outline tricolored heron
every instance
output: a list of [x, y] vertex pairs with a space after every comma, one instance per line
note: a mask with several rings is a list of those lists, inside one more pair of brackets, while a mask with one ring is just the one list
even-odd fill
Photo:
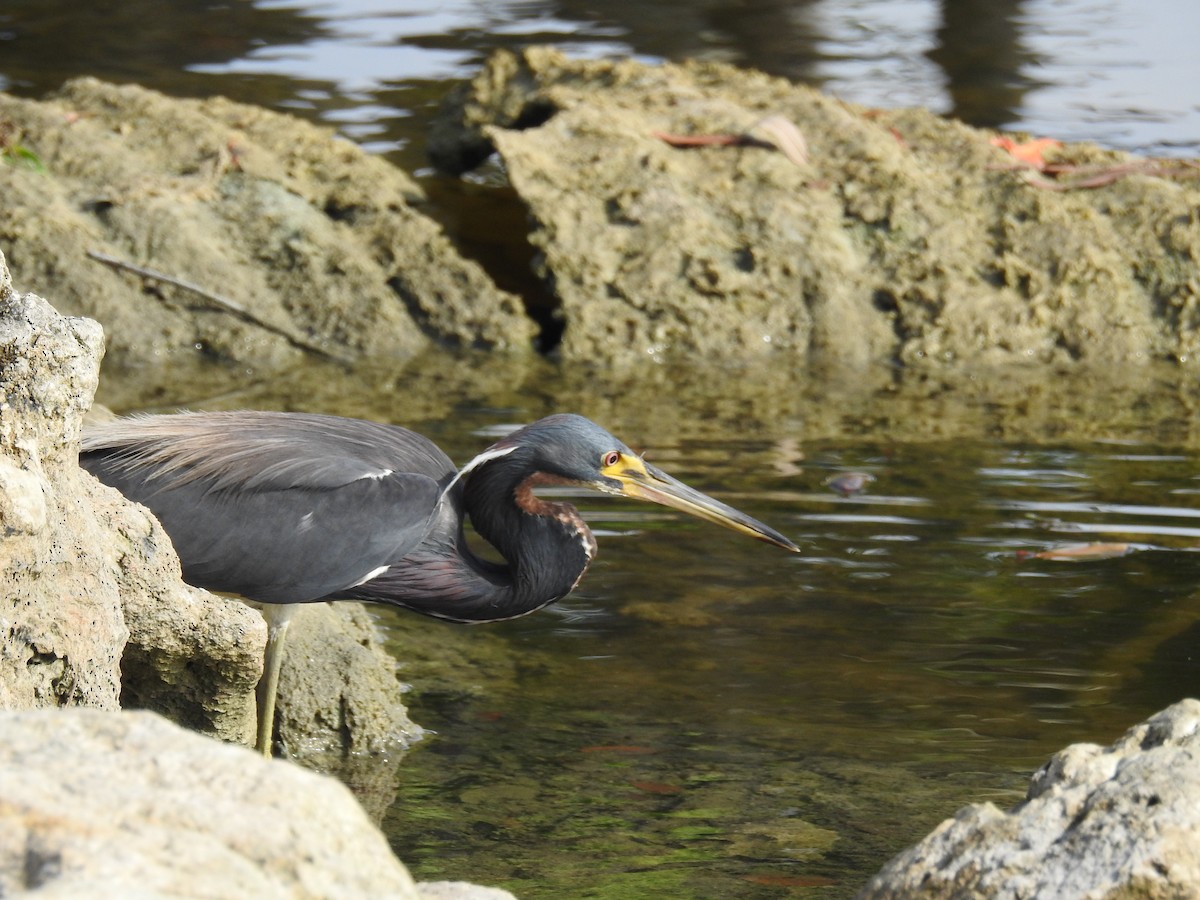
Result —
[[[794, 552], [799, 548], [777, 531], [665, 474], [588, 418], [568, 414], [548, 416], [503, 438], [459, 469], [426, 437], [401, 427], [325, 415], [244, 411], [157, 415], [119, 419], [87, 429], [79, 461], [90, 473], [154, 512], [176, 547], [187, 583], [261, 602], [268, 625], [266, 660], [258, 694], [258, 749], [270, 756], [276, 691], [287, 625], [298, 604], [339, 599], [371, 600], [462, 623], [497, 621], [525, 615], [567, 595], [577, 585], [596, 552], [596, 540], [573, 505], [538, 498], [534, 489], [542, 485], [577, 485], [673, 507]], [[507, 563], [493, 563], [473, 553], [463, 535], [464, 515]]]

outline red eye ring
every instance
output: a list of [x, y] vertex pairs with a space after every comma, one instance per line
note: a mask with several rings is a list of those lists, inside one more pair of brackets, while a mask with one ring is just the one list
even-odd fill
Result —
[[606, 453], [602, 459], [602, 465], [607, 468], [615, 465], [621, 460], [621, 455], [619, 451], [612, 450]]

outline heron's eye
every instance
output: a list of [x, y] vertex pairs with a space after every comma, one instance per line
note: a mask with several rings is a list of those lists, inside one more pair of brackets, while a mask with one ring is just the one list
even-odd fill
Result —
[[606, 453], [602, 459], [602, 465], [606, 468], [614, 466], [620, 461], [621, 455], [619, 451], [612, 450]]

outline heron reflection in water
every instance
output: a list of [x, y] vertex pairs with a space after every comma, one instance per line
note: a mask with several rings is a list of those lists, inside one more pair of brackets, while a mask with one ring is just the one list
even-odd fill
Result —
[[[269, 627], [264, 672], [258, 691], [258, 750], [271, 754], [276, 692], [287, 626], [298, 604], [343, 599], [380, 602], [455, 622], [490, 622], [520, 617], [566, 596], [579, 582], [596, 552], [596, 540], [573, 505], [539, 498], [534, 489], [544, 485], [574, 485], [672, 507], [796, 553], [799, 548], [777, 531], [665, 474], [599, 426], [580, 415], [562, 414], [541, 419], [499, 440], [460, 469], [431, 440], [402, 427], [324, 415], [245, 411], [129, 417], [94, 426], [85, 433], [80, 463], [97, 478], [155, 513], [181, 558], [184, 580], [197, 587], [236, 594], [261, 603]], [[495, 547], [506, 562], [483, 560], [469, 549], [462, 526], [467, 515], [477, 533]]]

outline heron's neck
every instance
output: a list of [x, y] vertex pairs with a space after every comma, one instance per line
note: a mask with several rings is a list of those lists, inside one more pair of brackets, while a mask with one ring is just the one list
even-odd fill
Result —
[[576, 510], [568, 504], [547, 502], [535, 496], [532, 488], [549, 480], [538, 474], [510, 484], [501, 479], [481, 477], [482, 472], [471, 475], [461, 499], [477, 532], [500, 552], [506, 563], [493, 563], [475, 555], [468, 547], [456, 522], [461, 514], [448, 497], [443, 528], [434, 528], [426, 542], [387, 572], [352, 592], [353, 596], [399, 605], [423, 614], [461, 622], [497, 621], [527, 615], [567, 595], [581, 579], [596, 552], [596, 541]]

